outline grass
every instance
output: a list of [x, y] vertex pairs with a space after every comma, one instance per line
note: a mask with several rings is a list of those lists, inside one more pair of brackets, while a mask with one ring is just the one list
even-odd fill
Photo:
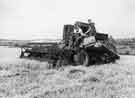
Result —
[[122, 56], [121, 59], [114, 64], [94, 65], [89, 67], [79, 66], [69, 66], [63, 67], [59, 69], [48, 69], [49, 67], [48, 63], [31, 60], [22, 59], [8, 60], [1, 60], [0, 63], [0, 98], [134, 98], [135, 96], [134, 91], [135, 93], [135, 65], [134, 67], [135, 61], [134, 62], [135, 57], [133, 56]]

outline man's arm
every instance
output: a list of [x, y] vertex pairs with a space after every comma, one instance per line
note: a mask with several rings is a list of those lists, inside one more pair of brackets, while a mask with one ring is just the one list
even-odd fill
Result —
[[88, 34], [91, 30], [91, 29], [90, 25], [88, 29], [85, 33]]

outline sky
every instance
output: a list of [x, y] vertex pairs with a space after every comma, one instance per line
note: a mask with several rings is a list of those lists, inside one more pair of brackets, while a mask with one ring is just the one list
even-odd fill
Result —
[[49, 38], [58, 39], [62, 38], [63, 25], [66, 24], [74, 24], [76, 20], [77, 21], [79, 20], [80, 21], [87, 22], [88, 19], [92, 19], [93, 23], [94, 21], [98, 32], [105, 33], [112, 35], [114, 38], [118, 38], [135, 37], [135, 6], [135, 1], [133, 0], [0, 0], [0, 38], [13, 39], [27, 40], [28, 39], [45, 39]]

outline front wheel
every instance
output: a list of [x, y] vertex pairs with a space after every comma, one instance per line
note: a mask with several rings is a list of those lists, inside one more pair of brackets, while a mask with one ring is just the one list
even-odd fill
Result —
[[89, 59], [90, 61], [88, 53], [86, 51], [82, 50], [80, 51], [74, 55], [74, 61], [76, 65], [88, 66], [89, 64]]

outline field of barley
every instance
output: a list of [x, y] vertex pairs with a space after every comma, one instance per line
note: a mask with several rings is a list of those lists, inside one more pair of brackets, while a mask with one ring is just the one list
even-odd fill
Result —
[[0, 98], [135, 98], [135, 56], [121, 56], [121, 59], [119, 60], [115, 63], [100, 65], [93, 65], [88, 67], [82, 66], [73, 66], [71, 65], [62, 67], [58, 69], [51, 69], [49, 68], [49, 64], [47, 62], [43, 62], [32, 60], [24, 59], [20, 59], [16, 56], [12, 58], [11, 54], [9, 58], [5, 57], [1, 57], [0, 60]]

